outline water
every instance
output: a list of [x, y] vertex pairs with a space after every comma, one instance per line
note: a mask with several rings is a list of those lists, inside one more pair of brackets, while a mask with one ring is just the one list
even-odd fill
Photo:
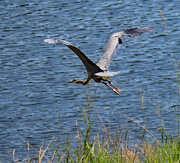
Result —
[[[180, 5], [179, 0], [167, 1], [168, 0], [152, 1], [94, 1], [62, 1], [42, 1], [38, 0], [28, 1], [11, 1], [7, 0], [0, 3], [0, 31], [1, 29], [0, 37], [0, 106], [0, 157], [1, 161], [10, 160], [7, 147], [12, 151], [16, 148], [16, 155], [21, 159], [26, 157], [28, 152], [24, 140], [28, 142], [38, 149], [41, 144], [43, 139], [48, 142], [53, 136], [59, 137], [59, 125], [58, 110], [60, 110], [62, 126], [61, 131], [62, 140], [69, 132], [72, 140], [76, 133], [76, 120], [79, 120], [80, 127], [83, 128], [82, 117], [82, 112], [87, 100], [86, 95], [88, 90], [87, 86], [74, 85], [66, 83], [73, 78], [84, 79], [87, 77], [86, 71], [78, 57], [66, 47], [62, 45], [52, 45], [43, 43], [43, 39], [54, 37], [66, 40], [72, 43], [78, 47], [90, 58], [96, 63], [101, 56], [111, 34], [126, 29], [134, 27], [151, 26], [155, 27], [156, 31], [134, 38], [127, 38], [123, 40], [124, 44], [115, 57], [109, 70], [114, 71], [121, 71], [121, 73], [112, 78], [113, 83], [123, 91], [120, 97], [115, 94], [103, 85], [91, 81], [90, 90], [90, 98], [96, 92], [95, 103], [105, 124], [110, 122], [112, 130], [117, 126], [121, 126], [124, 121], [127, 126], [130, 120], [122, 115], [121, 112], [140, 122], [144, 123], [144, 115], [141, 107], [139, 89], [141, 89], [145, 102], [145, 111], [148, 127], [150, 131], [158, 135], [157, 128], [161, 126], [157, 111], [158, 106], [167, 108], [169, 112], [162, 108], [162, 117], [168, 132], [172, 133], [177, 131], [177, 124], [174, 111], [174, 107], [178, 104], [176, 76], [170, 48], [164, 25], [159, 12], [160, 8], [163, 13], [168, 27], [169, 35], [176, 62], [179, 60], [180, 43], [178, 37], [180, 33], [179, 11]], [[92, 120], [95, 119], [101, 125], [95, 109], [92, 112]], [[131, 123], [132, 127], [131, 132], [133, 138], [133, 129], [136, 124]], [[94, 126], [92, 131], [97, 132], [96, 126]], [[113, 114], [110, 113], [115, 109], [117, 111]], [[137, 130], [141, 131], [141, 127], [137, 127]], [[104, 109], [109, 106], [112, 109]]]

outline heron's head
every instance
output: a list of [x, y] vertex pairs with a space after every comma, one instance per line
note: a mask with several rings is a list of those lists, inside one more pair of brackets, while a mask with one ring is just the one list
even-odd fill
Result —
[[82, 80], [73, 79], [73, 80], [68, 82], [68, 83], [77, 84], [84, 84], [84, 81]]

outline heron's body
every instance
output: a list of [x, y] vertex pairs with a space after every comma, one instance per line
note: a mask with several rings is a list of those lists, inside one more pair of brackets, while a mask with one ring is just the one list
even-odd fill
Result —
[[142, 27], [140, 28], [134, 28], [123, 31], [113, 34], [110, 38], [103, 55], [98, 63], [96, 64], [89, 59], [86, 55], [77, 48], [68, 42], [66, 41], [55, 39], [45, 39], [44, 41], [48, 43], [60, 44], [64, 44], [65, 45], [73, 51], [81, 60], [85, 66], [88, 73], [88, 77], [86, 81], [80, 80], [75, 80], [75, 79], [69, 82], [70, 83], [88, 85], [92, 78], [96, 82], [105, 84], [107, 86], [116, 93], [119, 94], [122, 92], [120, 89], [113, 85], [111, 81], [110, 82], [110, 77], [115, 75], [119, 73], [120, 72], [113, 72], [107, 71], [111, 63], [112, 59], [118, 50], [122, 45], [122, 39], [127, 35], [131, 37], [134, 37], [140, 35], [144, 33], [153, 31], [154, 28], [152, 27]]

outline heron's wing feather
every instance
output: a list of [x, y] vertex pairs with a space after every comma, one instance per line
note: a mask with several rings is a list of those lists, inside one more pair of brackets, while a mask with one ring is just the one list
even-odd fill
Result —
[[116, 53], [122, 45], [122, 43], [121, 39], [117, 38], [119, 37], [114, 37], [113, 34], [110, 38], [105, 50], [100, 60], [97, 64], [102, 70], [107, 70], [110, 65], [112, 60]]
[[112, 59], [115, 55], [118, 50], [122, 45], [122, 40], [120, 39], [122, 39], [127, 35], [131, 37], [134, 37], [140, 35], [144, 33], [153, 31], [155, 29], [152, 27], [142, 27], [140, 28], [136, 28], [128, 29], [124, 31], [122, 31], [118, 33], [113, 34], [110, 38], [105, 50], [103, 54], [103, 55], [100, 60], [97, 64], [102, 70], [107, 70], [111, 63]]
[[48, 43], [59, 44], [63, 44], [65, 45], [73, 51], [81, 60], [85, 66], [88, 72], [93, 72], [91, 71], [95, 72], [97, 68], [98, 69], [100, 68], [94, 63], [82, 52], [77, 48], [71, 44], [69, 42], [57, 39], [45, 39], [44, 42]]
[[150, 32], [154, 30], [154, 27], [141, 27], [139, 28], [134, 28], [128, 29], [124, 31], [122, 31], [123, 36], [124, 35], [127, 35], [131, 37], [139, 36], [140, 35], [144, 33]]
[[120, 71], [116, 72], [106, 71], [101, 72], [95, 73], [96, 76], [103, 76], [110, 77], [118, 74], [119, 72], [120, 74]]

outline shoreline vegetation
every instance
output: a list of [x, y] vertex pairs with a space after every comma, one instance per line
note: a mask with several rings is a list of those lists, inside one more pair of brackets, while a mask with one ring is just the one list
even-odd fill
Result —
[[[179, 80], [180, 76], [180, 62], [176, 63], [169, 38], [169, 43], [171, 50], [171, 54], [174, 65], [177, 81], [177, 104], [174, 108], [174, 112], [176, 117], [178, 129], [174, 136], [168, 135], [164, 124], [161, 115], [161, 109], [158, 105], [157, 111], [161, 124], [161, 128], [159, 129], [161, 132], [161, 138], [158, 138], [149, 131], [146, 124], [146, 117], [144, 107], [144, 99], [141, 90], [139, 90], [141, 106], [144, 116], [144, 124], [139, 123], [126, 115], [120, 112], [119, 113], [126, 117], [131, 121], [140, 127], [143, 131], [141, 134], [142, 140], [137, 140], [137, 142], [133, 144], [128, 134], [129, 134], [128, 128], [125, 129], [125, 123], [120, 128], [117, 126], [115, 134], [110, 132], [110, 125], [104, 124], [103, 119], [102, 119], [94, 102], [94, 98], [90, 99], [88, 91], [87, 95], [87, 103], [85, 107], [84, 107], [82, 120], [84, 124], [83, 132], [80, 128], [77, 120], [76, 123], [77, 128], [75, 140], [71, 140], [68, 134], [67, 139], [65, 144], [61, 144], [61, 123], [60, 110], [59, 113], [59, 138], [53, 137], [49, 143], [45, 143], [43, 139], [42, 145], [38, 149], [34, 149], [32, 145], [27, 142], [25, 142], [27, 145], [27, 155], [23, 160], [19, 160], [16, 155], [16, 151], [11, 151], [9, 148], [9, 156], [12, 162], [21, 163], [19, 162], [32, 163], [37, 163], [45, 162], [52, 163], [56, 162], [61, 163], [76, 163], [74, 162], [83, 163], [139, 163], [143, 162], [150, 163], [180, 163], [180, 96], [180, 84]], [[96, 110], [98, 116], [103, 127], [103, 134], [98, 129], [96, 135], [92, 132], [92, 126], [96, 125], [94, 121], [92, 123], [91, 116], [91, 111], [92, 109]], [[160, 9], [160, 14], [164, 23], [168, 36], [168, 31], [166, 23], [163, 15]], [[53, 143], [59, 146], [58, 147], [54, 147]], [[33, 154], [31, 153], [33, 150]]]
[[[158, 106], [157, 110], [159, 118], [161, 122], [161, 128], [158, 129], [161, 131], [161, 138], [158, 138], [149, 131], [146, 124], [142, 124], [136, 121], [124, 114], [119, 112], [122, 115], [129, 118], [132, 123], [135, 123], [142, 128], [141, 139], [135, 140], [136, 144], [131, 142], [135, 141], [131, 139], [129, 135], [128, 127], [126, 128], [125, 124], [122, 124], [120, 129], [117, 125], [115, 134], [110, 132], [111, 129], [110, 124], [104, 124], [96, 106], [95, 107], [94, 101], [89, 98], [88, 93], [87, 96], [87, 104], [83, 110], [83, 119], [84, 127], [82, 131], [76, 119], [76, 137], [72, 140], [67, 133], [66, 143], [62, 144], [61, 137], [61, 125], [60, 110], [59, 113], [59, 133], [60, 138], [54, 137], [47, 143], [43, 140], [41, 145], [39, 149], [35, 149], [32, 145], [27, 142], [25, 142], [27, 145], [27, 155], [23, 160], [19, 160], [15, 153], [15, 150], [11, 153], [9, 149], [9, 154], [12, 162], [21, 163], [41, 163], [45, 162], [52, 163], [56, 162], [59, 163], [90, 163], [140, 163], [144, 162], [149, 163], [162, 163], [166, 162], [171, 163], [180, 163], [180, 141], [179, 128], [175, 136], [169, 136], [167, 133], [161, 117], [161, 108]], [[92, 109], [95, 109], [103, 127], [103, 131], [99, 131], [97, 128], [97, 133], [94, 134], [92, 131], [92, 126], [97, 124], [93, 121], [92, 123], [91, 117], [91, 113]], [[144, 102], [140, 89], [140, 96], [142, 109], [144, 113], [144, 120], [146, 117], [143, 104]], [[175, 115], [176, 113], [177, 123], [179, 123], [179, 110], [176, 110]], [[58, 145], [56, 148], [53, 144]]]

